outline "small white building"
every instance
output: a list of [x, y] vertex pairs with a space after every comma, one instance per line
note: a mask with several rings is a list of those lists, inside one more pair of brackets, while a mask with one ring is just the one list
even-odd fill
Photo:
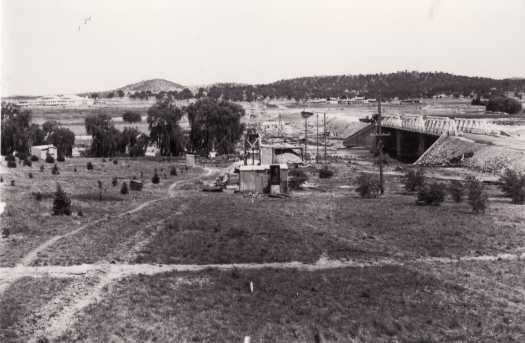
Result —
[[31, 155], [37, 156], [37, 157], [41, 159], [45, 159], [49, 153], [52, 157], [56, 159], [58, 155], [57, 154], [57, 148], [53, 145], [39, 145], [37, 146], [32, 146], [31, 149]]
[[147, 147], [145, 152], [145, 156], [150, 157], [155, 157], [160, 155], [160, 149], [157, 147], [153, 145], [151, 145]]

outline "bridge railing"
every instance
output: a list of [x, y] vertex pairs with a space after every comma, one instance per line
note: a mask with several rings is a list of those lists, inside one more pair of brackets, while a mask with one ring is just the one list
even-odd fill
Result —
[[458, 118], [454, 119], [446, 117], [427, 116], [417, 115], [391, 115], [383, 117], [382, 126], [427, 134], [440, 135], [444, 134], [451, 135], [460, 135], [463, 133], [469, 133], [487, 135], [497, 135], [500, 131], [497, 125], [492, 124], [486, 119]]

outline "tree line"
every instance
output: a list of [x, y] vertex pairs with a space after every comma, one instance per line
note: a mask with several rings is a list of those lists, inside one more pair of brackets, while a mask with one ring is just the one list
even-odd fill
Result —
[[258, 99], [271, 99], [284, 98], [297, 101], [315, 98], [351, 98], [357, 95], [375, 99], [380, 91], [383, 98], [388, 100], [394, 98], [405, 99], [427, 97], [443, 94], [454, 96], [464, 96], [479, 95], [483, 97], [489, 97], [501, 94], [506, 91], [525, 92], [525, 79], [508, 79], [498, 80], [489, 78], [461, 76], [440, 72], [427, 72], [403, 71], [389, 74], [345, 75], [306, 77], [276, 81], [272, 83], [255, 85], [223, 84], [217, 84], [199, 90], [196, 97], [203, 93], [209, 97], [235, 101], [252, 101]]
[[[200, 154], [207, 154], [214, 149], [220, 154], [234, 153], [235, 145], [241, 137], [244, 129], [241, 119], [245, 114], [244, 109], [239, 105], [226, 101], [209, 98], [203, 98], [185, 107], [180, 107], [176, 105], [173, 98], [166, 96], [158, 101], [147, 110], [147, 120], [149, 131], [149, 136], [133, 127], [127, 127], [122, 131], [117, 130], [110, 116], [102, 113], [85, 118], [86, 132], [93, 137], [92, 143], [89, 153], [93, 156], [112, 156], [126, 154], [133, 156], [143, 156], [149, 144], [153, 144], [158, 147], [162, 156], [178, 156], [188, 151]], [[190, 123], [190, 132], [188, 136], [180, 126], [180, 120], [186, 114]], [[132, 117], [129, 113], [126, 117]]]
[[57, 153], [59, 157], [71, 156], [73, 147], [75, 140], [75, 134], [70, 130], [61, 126], [55, 121], [46, 121], [41, 126], [36, 124], [32, 123], [32, 113], [28, 110], [23, 110], [16, 104], [2, 102], [1, 107], [1, 119], [2, 123], [1, 136], [1, 151], [2, 155], [10, 155], [16, 152], [20, 159], [26, 159], [30, 154], [31, 146], [47, 144], [51, 144], [57, 147]]

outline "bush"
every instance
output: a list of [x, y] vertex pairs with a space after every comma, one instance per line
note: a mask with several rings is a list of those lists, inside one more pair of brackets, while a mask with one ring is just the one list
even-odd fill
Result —
[[16, 168], [17, 166], [16, 161], [14, 160], [8, 160], [7, 163], [7, 167], [10, 168]]
[[462, 202], [465, 190], [464, 191], [464, 186], [462, 182], [455, 180], [454, 180], [449, 184], [448, 189], [448, 191], [453, 200], [457, 203], [458, 203]]
[[15, 180], [11, 180], [11, 186], [15, 186]]
[[5, 227], [2, 230], [2, 238], [8, 238], [10, 234], [10, 232], [9, 228]]
[[289, 171], [288, 176], [288, 184], [290, 188], [290, 189], [295, 190], [301, 189], [302, 185], [308, 180], [308, 178], [306, 174], [303, 170], [298, 168], [294, 168]]
[[30, 159], [27, 159], [23, 160], [23, 165], [26, 166], [31, 167], [32, 165], [32, 163]]
[[172, 166], [170, 170], [170, 175], [175, 176], [177, 176], [177, 172], [176, 167]]
[[55, 160], [52, 155], [48, 154], [46, 157], [45, 162], [48, 163], [55, 163]]
[[3, 177], [0, 176], [0, 183], [3, 183]]
[[404, 185], [406, 190], [410, 192], [412, 192], [416, 191], [423, 186], [425, 182], [425, 179], [424, 170], [420, 168], [416, 170], [411, 169], [406, 172], [404, 179]]
[[54, 175], [58, 175], [60, 174], [57, 164], [55, 164], [52, 169], [52, 174]]
[[361, 173], [358, 177], [355, 182], [357, 186], [356, 191], [362, 198], [375, 198], [379, 196], [380, 192], [380, 183], [378, 179], [374, 176], [370, 174]]
[[323, 168], [319, 169], [318, 174], [320, 179], [321, 178], [330, 178], [334, 175], [334, 171], [329, 169], [328, 166], [324, 166]]
[[40, 172], [44, 172], [44, 165], [41, 165], [40, 168]]
[[514, 99], [506, 97], [501, 96], [495, 97], [490, 99], [486, 106], [486, 111], [500, 112], [504, 112], [510, 114], [514, 114], [518, 113], [522, 110], [522, 106], [520, 102]]
[[114, 165], [117, 165], [118, 164], [118, 160], [116, 159], [114, 159], [113, 162]]
[[60, 154], [59, 156], [58, 154], [57, 161], [60, 162], [64, 162], [65, 160], [65, 159], [64, 155]]
[[154, 184], [158, 184], [160, 181], [160, 179], [158, 175], [156, 170], [155, 169], [154, 174], [152, 178], [152, 183]]
[[417, 198], [416, 202], [420, 205], [435, 205], [435, 206], [439, 205], [443, 202], [445, 198], [445, 194], [446, 186], [440, 183], [432, 183], [423, 186], [419, 189]]
[[474, 177], [470, 176], [466, 178], [468, 194], [469, 203], [471, 206], [474, 213], [485, 213], [487, 206], [488, 197], [484, 191], [482, 182]]
[[16, 160], [14, 156], [10, 154], [9, 154], [5, 156], [5, 161], [15, 161], [16, 163]]
[[28, 178], [32, 179], [33, 178], [33, 174], [31, 173], [32, 172], [28, 173]]
[[30, 157], [31, 161], [35, 162], [39, 161], [39, 158], [37, 156], [33, 155]]
[[126, 182], [123, 182], [120, 190], [120, 193], [124, 195], [129, 193], [127, 192], [129, 192], [128, 187]]
[[112, 182], [112, 186], [114, 187], [118, 185], [118, 181], [117, 177], [113, 177]]
[[34, 193], [33, 192], [33, 196], [36, 201], [41, 201], [43, 197], [41, 193], [41, 192], [38, 191]]
[[525, 174], [508, 169], [506, 169], [504, 173], [500, 178], [501, 183], [499, 187], [503, 192], [507, 196], [511, 198], [513, 203], [518, 204], [525, 204]]
[[86, 166], [87, 170], [93, 170], [94, 168], [93, 164], [91, 162], [87, 162]]
[[77, 171], [77, 168], [75, 166], [73, 170], [76, 174]]
[[62, 190], [61, 186], [57, 182], [57, 186], [56, 191], [54, 196], [53, 207], [53, 215], [71, 215], [71, 201], [67, 194]]
[[78, 209], [77, 214], [77, 216], [82, 217], [84, 216], [83, 211], [80, 209]]
[[140, 113], [135, 112], [131, 111], [126, 111], [123, 115], [122, 117], [125, 122], [133, 123], [140, 122], [142, 119]]

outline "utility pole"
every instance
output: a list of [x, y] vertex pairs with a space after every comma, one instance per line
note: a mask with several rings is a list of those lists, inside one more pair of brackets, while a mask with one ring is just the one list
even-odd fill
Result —
[[379, 162], [380, 180], [380, 192], [382, 196], [384, 194], [384, 190], [383, 169], [383, 149], [382, 130], [381, 121], [382, 117], [381, 108], [381, 93], [379, 93], [378, 106], [378, 134], [379, 140], [378, 144], [379, 148], [379, 156], [380, 160]]
[[305, 121], [305, 129], [304, 154], [304, 159], [306, 162], [307, 154], [307, 121], [308, 117], [312, 116], [313, 114], [312, 112], [302, 111], [301, 114]]
[[384, 188], [383, 165], [383, 136], [389, 136], [389, 133], [383, 134], [382, 131], [382, 127], [381, 122], [382, 118], [381, 99], [381, 92], [379, 92], [378, 101], [378, 111], [376, 121], [376, 134], [375, 134], [377, 141], [376, 145], [379, 151], [379, 162], [380, 192], [382, 196], [384, 193]]
[[323, 127], [324, 145], [324, 161], [326, 165], [327, 159], [327, 134], [328, 134], [326, 130], [326, 113], [323, 113]]
[[316, 163], [319, 163], [318, 159], [319, 155], [319, 113], [316, 113]]

